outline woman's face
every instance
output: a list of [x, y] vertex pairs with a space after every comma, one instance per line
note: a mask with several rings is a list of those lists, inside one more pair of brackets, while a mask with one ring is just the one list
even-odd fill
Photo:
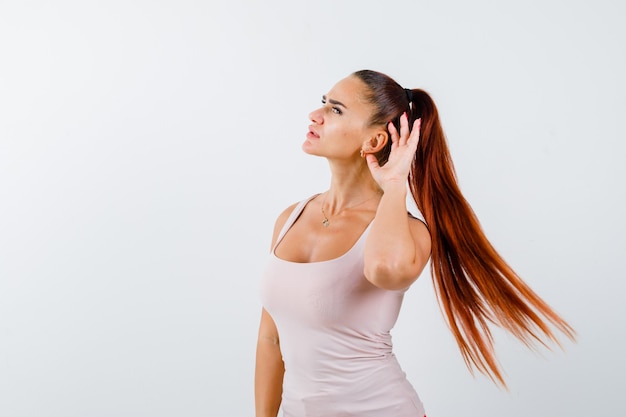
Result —
[[379, 129], [368, 126], [373, 110], [373, 106], [364, 100], [365, 84], [353, 75], [338, 82], [322, 99], [322, 106], [310, 113], [309, 118], [312, 122], [302, 147], [305, 153], [335, 159], [345, 159], [358, 158], [363, 143]]

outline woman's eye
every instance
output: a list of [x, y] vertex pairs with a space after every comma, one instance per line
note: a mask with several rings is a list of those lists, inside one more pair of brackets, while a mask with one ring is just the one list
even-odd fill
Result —
[[[342, 113], [341, 109], [335, 106], [333, 106], [332, 108], [331, 106], [331, 111], [335, 114], [341, 115]], [[326, 105], [327, 102], [326, 99], [323, 98], [321, 101], [322, 104], [325, 105]]]

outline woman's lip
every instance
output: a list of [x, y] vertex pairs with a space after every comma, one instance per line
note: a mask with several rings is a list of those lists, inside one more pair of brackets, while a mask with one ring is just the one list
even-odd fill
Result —
[[314, 138], [319, 138], [319, 136], [315, 130], [310, 126], [309, 127], [309, 133], [308, 131], [307, 136], [316, 137]]

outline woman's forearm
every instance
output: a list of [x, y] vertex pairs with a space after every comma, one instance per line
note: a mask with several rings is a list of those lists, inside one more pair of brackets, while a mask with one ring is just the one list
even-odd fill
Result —
[[256, 353], [255, 382], [255, 403], [256, 417], [276, 417], [282, 400], [282, 387], [284, 372], [284, 365], [277, 337], [264, 334], [260, 331]]
[[255, 383], [255, 403], [256, 417], [276, 417], [280, 406], [282, 393], [282, 386], [284, 371], [284, 367], [278, 347], [271, 346], [269, 341], [259, 341], [256, 358]]
[[427, 261], [430, 250], [429, 237], [424, 225], [411, 224], [412, 220], [408, 216], [406, 206], [407, 189], [405, 183], [386, 185], [385, 190], [380, 202], [367, 239], [364, 256], [365, 262], [364, 272], [369, 281], [382, 288], [395, 290], [407, 288], [418, 276]]

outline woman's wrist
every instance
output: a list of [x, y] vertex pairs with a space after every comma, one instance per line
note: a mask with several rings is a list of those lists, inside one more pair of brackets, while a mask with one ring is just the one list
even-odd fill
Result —
[[398, 194], [406, 198], [407, 192], [406, 181], [389, 181], [382, 187], [384, 194], [394, 195]]

